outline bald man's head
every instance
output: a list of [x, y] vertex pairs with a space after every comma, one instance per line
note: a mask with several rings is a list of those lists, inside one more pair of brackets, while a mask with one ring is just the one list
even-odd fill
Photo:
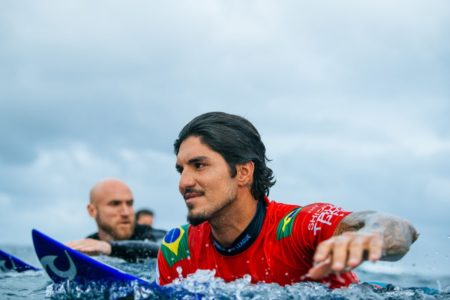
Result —
[[131, 189], [122, 181], [118, 179], [113, 178], [109, 178], [98, 182], [91, 188], [90, 195], [90, 203], [93, 203], [97, 201], [102, 197], [104, 193], [115, 193], [119, 191], [129, 190], [127, 191], [131, 194], [132, 194]]
[[101, 181], [94, 185], [90, 192], [90, 202], [88, 205], [88, 211], [91, 217], [95, 219], [97, 223], [100, 239], [105, 240], [122, 240], [129, 239], [132, 235], [134, 231], [134, 227], [135, 219], [133, 205], [133, 196], [130, 188], [123, 182], [117, 179], [110, 178]]

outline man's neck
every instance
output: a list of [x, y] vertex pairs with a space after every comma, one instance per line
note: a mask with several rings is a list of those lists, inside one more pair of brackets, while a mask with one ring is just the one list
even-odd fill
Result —
[[99, 240], [104, 241], [112, 241], [115, 239], [112, 236], [101, 229], [98, 229], [98, 234]]
[[214, 239], [223, 246], [226, 247], [230, 246], [248, 226], [255, 215], [258, 203], [249, 192], [237, 197], [230, 205], [223, 209], [219, 214], [209, 221]]

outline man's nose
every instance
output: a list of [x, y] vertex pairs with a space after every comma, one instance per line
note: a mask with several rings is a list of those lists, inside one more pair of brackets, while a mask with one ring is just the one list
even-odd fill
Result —
[[179, 188], [180, 192], [182, 192], [186, 189], [194, 186], [195, 184], [195, 179], [192, 173], [187, 170], [183, 170], [183, 171], [180, 176], [179, 184]]
[[133, 207], [126, 203], [122, 204], [120, 208], [121, 208], [120, 210], [121, 214], [125, 215], [129, 215], [129, 214], [133, 213]]

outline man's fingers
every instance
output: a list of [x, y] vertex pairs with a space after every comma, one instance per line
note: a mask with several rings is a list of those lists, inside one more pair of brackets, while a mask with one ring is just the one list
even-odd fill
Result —
[[332, 252], [333, 261], [332, 262], [332, 267], [333, 271], [339, 272], [343, 271], [346, 267], [347, 263], [348, 251], [349, 245], [353, 238], [354, 238], [352, 233], [344, 233], [344, 234], [335, 238], [334, 246]]
[[379, 234], [375, 234], [371, 239], [369, 245], [369, 255], [368, 259], [373, 262], [377, 261], [381, 258], [383, 249], [383, 239], [381, 235]]
[[324, 241], [318, 245], [317, 250], [316, 248], [315, 254], [313, 259], [315, 263], [321, 262], [328, 258], [330, 255], [332, 251], [333, 245], [333, 239], [329, 239], [329, 240]]
[[349, 268], [354, 268], [361, 264], [363, 260], [363, 255], [367, 246], [368, 242], [368, 237], [364, 236], [358, 236], [354, 238], [354, 240], [350, 243], [349, 250], [349, 256], [347, 264]]
[[331, 259], [329, 256], [328, 258], [312, 267], [308, 272], [305, 277], [315, 280], [317, 280], [326, 276], [331, 272]]
[[383, 245], [383, 239], [381, 235], [377, 233], [368, 234], [353, 232], [346, 232], [341, 235], [333, 237], [319, 244], [317, 248], [313, 259], [315, 264], [309, 271], [307, 276], [313, 279], [318, 279], [328, 275], [330, 272], [338, 272], [338, 273], [351, 270], [361, 264], [364, 260], [368, 259], [372, 261], [376, 261], [380, 259], [382, 255]]
[[69, 247], [73, 249], [84, 253], [90, 255], [95, 255], [104, 254], [109, 255], [111, 252], [111, 247], [107, 242], [95, 240], [93, 239], [82, 239], [84, 240], [73, 241], [66, 244]]
[[66, 243], [66, 247], [67, 246], [73, 249], [78, 250], [81, 246], [82, 248], [84, 244], [83, 240], [79, 240], [81, 241], [72, 241], [68, 243]]

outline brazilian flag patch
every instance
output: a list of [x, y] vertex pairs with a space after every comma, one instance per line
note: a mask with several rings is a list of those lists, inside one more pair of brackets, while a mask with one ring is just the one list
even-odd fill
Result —
[[299, 208], [296, 208], [288, 214], [282, 219], [278, 225], [277, 230], [277, 240], [290, 236], [292, 233], [293, 226], [295, 218], [300, 211], [302, 207], [297, 207]]
[[188, 240], [188, 224], [175, 228], [169, 231], [164, 238], [163, 242], [162, 240], [161, 250], [166, 261], [170, 267], [177, 262], [183, 260], [189, 256]]

